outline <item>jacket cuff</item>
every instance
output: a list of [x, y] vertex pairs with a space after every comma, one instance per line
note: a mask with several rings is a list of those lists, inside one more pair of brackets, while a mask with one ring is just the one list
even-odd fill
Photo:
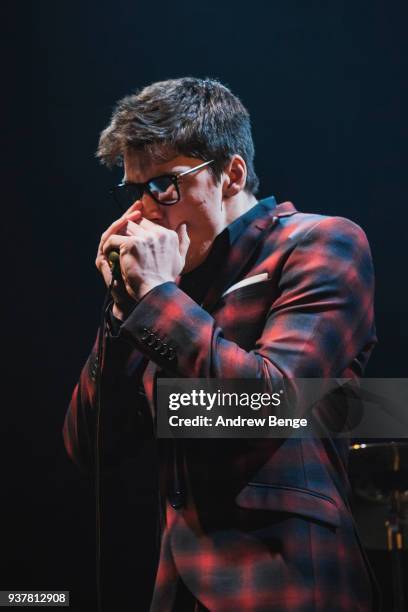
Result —
[[210, 347], [214, 324], [213, 318], [173, 282], [166, 282], [152, 289], [137, 305], [121, 327], [120, 336], [126, 337], [130, 341], [146, 356], [164, 369], [191, 376], [194, 369], [193, 365], [201, 352], [207, 353]]

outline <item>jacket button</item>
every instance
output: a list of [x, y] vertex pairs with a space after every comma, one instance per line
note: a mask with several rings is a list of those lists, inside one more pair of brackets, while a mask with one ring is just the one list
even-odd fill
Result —
[[168, 352], [167, 359], [169, 360], [173, 360], [175, 357], [175, 353], [173, 349], [173, 348], [170, 347]]
[[161, 349], [159, 353], [161, 356], [165, 356], [166, 355], [168, 351], [168, 347], [167, 343], [163, 342], [161, 344]]
[[168, 497], [170, 505], [175, 509], [179, 509], [185, 505], [186, 497], [185, 493], [182, 491], [176, 491], [170, 495]]
[[150, 339], [146, 341], [147, 346], [151, 347], [152, 346], [154, 345], [157, 340], [157, 337], [155, 333], [153, 332], [150, 333], [151, 338]]
[[143, 333], [140, 338], [143, 342], [144, 341], [149, 337], [150, 333], [150, 332], [147, 328], [143, 328]]

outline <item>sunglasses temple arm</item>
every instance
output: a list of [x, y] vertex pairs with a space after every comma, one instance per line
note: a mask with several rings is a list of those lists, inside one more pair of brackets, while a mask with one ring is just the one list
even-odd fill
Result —
[[199, 165], [181, 173], [177, 175], [177, 178], [181, 177], [185, 175], [198, 170], [212, 163], [213, 163], [214, 160], [209, 160]]

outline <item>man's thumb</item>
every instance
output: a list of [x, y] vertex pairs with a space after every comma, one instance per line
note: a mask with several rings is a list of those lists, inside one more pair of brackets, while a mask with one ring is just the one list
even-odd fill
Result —
[[187, 226], [184, 222], [183, 224], [179, 225], [176, 230], [178, 235], [179, 241], [179, 248], [181, 256], [184, 258], [186, 257], [187, 253], [190, 243], [190, 239], [187, 232]]

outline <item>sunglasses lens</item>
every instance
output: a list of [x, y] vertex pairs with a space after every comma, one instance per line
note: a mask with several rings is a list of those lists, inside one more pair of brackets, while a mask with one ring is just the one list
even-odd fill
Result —
[[112, 191], [113, 196], [115, 201], [119, 207], [121, 212], [125, 212], [135, 201], [141, 198], [143, 194], [143, 190], [140, 186], [132, 184], [122, 184], [115, 187]]
[[148, 184], [149, 191], [154, 198], [160, 203], [164, 205], [170, 205], [176, 203], [179, 199], [178, 192], [173, 178], [168, 176], [163, 176], [151, 180]]

